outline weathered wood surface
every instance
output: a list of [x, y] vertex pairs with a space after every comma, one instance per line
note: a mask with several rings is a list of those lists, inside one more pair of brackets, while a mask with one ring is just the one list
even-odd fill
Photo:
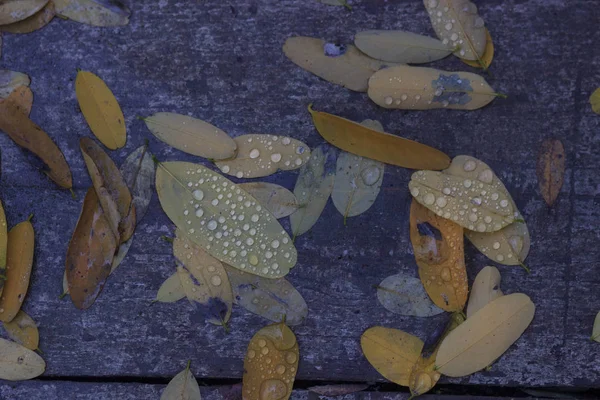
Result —
[[[128, 140], [125, 148], [110, 154], [119, 163], [147, 138], [158, 159], [206, 161], [185, 155], [156, 140], [136, 117], [163, 111], [187, 113], [209, 121], [233, 135], [256, 132], [292, 135], [314, 147], [323, 142], [311, 123], [306, 107], [312, 101], [317, 108], [359, 121], [368, 118], [380, 120], [388, 131], [435, 146], [452, 155], [471, 154], [490, 164], [507, 185], [528, 222], [533, 240], [529, 259], [530, 276], [517, 267], [501, 267], [504, 293], [526, 292], [537, 305], [535, 320], [520, 340], [489, 371], [443, 382], [487, 385], [600, 387], [600, 345], [589, 341], [593, 319], [600, 306], [599, 193], [600, 117], [591, 112], [586, 99], [600, 83], [599, 10], [596, 0], [489, 0], [476, 2], [495, 40], [496, 57], [488, 80], [497, 91], [510, 95], [474, 112], [442, 110], [423, 112], [385, 111], [361, 95], [323, 81], [296, 67], [284, 57], [280, 47], [290, 35], [309, 35], [347, 43], [359, 29], [394, 28], [433, 35], [429, 20], [420, 0], [355, 0], [353, 11], [322, 5], [313, 0], [205, 1], [164, 0], [129, 2], [133, 12], [129, 27], [96, 28], [58, 19], [33, 35], [4, 35], [3, 67], [30, 74], [35, 97], [32, 118], [58, 142], [72, 168], [77, 195], [76, 201], [26, 162], [26, 158], [5, 135], [0, 135], [2, 154], [1, 194], [11, 226], [33, 213], [37, 235], [35, 272], [24, 308], [39, 324], [48, 377], [172, 377], [191, 358], [194, 375], [200, 378], [240, 378], [248, 339], [267, 321], [236, 307], [231, 320], [231, 332], [193, 320], [187, 303], [149, 305], [162, 281], [174, 271], [170, 245], [159, 238], [175, 231], [155, 198], [135, 235], [133, 247], [92, 308], [82, 313], [67, 299], [59, 300], [66, 248], [77, 219], [85, 190], [91, 184], [77, 145], [80, 137], [92, 135], [76, 105], [74, 86], [76, 67], [95, 72], [107, 82], [120, 102], [127, 120]], [[349, 220], [347, 226], [330, 202], [318, 224], [297, 242], [300, 260], [288, 277], [308, 301], [310, 312], [306, 323], [294, 328], [302, 351], [298, 380], [376, 381], [382, 379], [362, 356], [358, 338], [367, 327], [378, 325], [400, 328], [424, 338], [444, 317], [424, 319], [401, 317], [388, 312], [378, 304], [373, 286], [396, 272], [417, 274], [408, 236], [409, 170], [388, 166], [380, 196], [370, 211]], [[565, 184], [553, 210], [548, 210], [538, 192], [535, 168], [538, 146], [547, 137], [559, 137], [566, 147], [568, 169]], [[466, 250], [470, 280], [489, 262], [469, 245]], [[452, 56], [433, 65], [446, 70], [472, 70]], [[274, 175], [267, 180], [293, 188], [296, 171]]]

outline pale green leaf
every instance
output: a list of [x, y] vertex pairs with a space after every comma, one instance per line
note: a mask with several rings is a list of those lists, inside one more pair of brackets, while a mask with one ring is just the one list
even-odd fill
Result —
[[200, 389], [194, 375], [190, 372], [189, 363], [186, 369], [177, 374], [169, 383], [162, 394], [159, 400], [200, 400], [201, 398]]
[[166, 279], [160, 287], [157, 293], [156, 297], [154, 301], [159, 302], [169, 303], [176, 302], [186, 297], [186, 295], [181, 284], [181, 280], [176, 272]]
[[[296, 263], [297, 252], [289, 236], [273, 216], [251, 196], [237, 185], [220, 175], [199, 164], [183, 162], [165, 162], [159, 164], [156, 176], [156, 186], [161, 206], [169, 218], [196, 244], [221, 261], [247, 272], [271, 278], [284, 277]], [[273, 254], [270, 258], [266, 254]]]
[[278, 219], [288, 216], [295, 212], [299, 207], [295, 195], [287, 189], [279, 185], [266, 182], [249, 182], [239, 184], [240, 187], [246, 191], [256, 199], [270, 212]]
[[30, 86], [30, 80], [29, 76], [23, 73], [14, 71], [6, 70], [0, 70], [0, 99], [6, 99], [17, 87], [22, 86]]
[[443, 58], [449, 55], [453, 49], [439, 40], [431, 37], [404, 31], [396, 30], [369, 30], [355, 34], [354, 44], [363, 52], [369, 56], [379, 60], [390, 62], [408, 64], [416, 64], [432, 62]]
[[591, 95], [589, 99], [593, 112], [597, 114], [600, 114], [600, 88], [597, 88]]
[[40, 375], [45, 371], [46, 363], [40, 356], [33, 351], [21, 345], [4, 339], [0, 339], [0, 379], [12, 381], [18, 381], [31, 379]]
[[313, 151], [309, 162], [301, 169], [294, 189], [294, 193], [301, 208], [290, 216], [291, 227], [294, 237], [304, 234], [317, 222], [332, 192], [334, 181], [336, 152], [331, 146], [322, 145]]
[[57, 15], [79, 22], [95, 26], [119, 26], [128, 24], [131, 11], [123, 4], [118, 0], [53, 0], [56, 8]]
[[594, 322], [592, 334], [591, 339], [597, 342], [600, 342], [600, 312], [597, 313], [599, 314], [597, 314]]
[[474, 281], [469, 298], [467, 309], [467, 318], [471, 317], [478, 311], [492, 301], [504, 295], [500, 288], [501, 276], [497, 268], [490, 266], [485, 266], [477, 275]]
[[424, 289], [420, 279], [400, 274], [396, 274], [388, 277], [383, 280], [377, 288], [377, 297], [380, 303], [389, 311], [397, 314], [409, 316], [428, 317], [440, 314], [445, 311], [433, 304], [433, 303]]

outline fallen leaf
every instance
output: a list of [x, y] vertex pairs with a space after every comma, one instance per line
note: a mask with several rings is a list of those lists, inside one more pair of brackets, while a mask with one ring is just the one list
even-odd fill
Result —
[[537, 176], [542, 196], [549, 207], [552, 207], [558, 196], [562, 187], [564, 181], [565, 165], [565, 151], [562, 142], [557, 139], [547, 139], [542, 142], [537, 163]]
[[428, 295], [437, 306], [447, 311], [462, 311], [467, 300], [468, 290], [468, 284], [464, 256], [463, 228], [449, 220], [442, 218], [413, 200], [410, 209], [410, 237], [421, 281]]
[[57, 15], [82, 23], [97, 26], [119, 26], [128, 24], [131, 11], [123, 4], [118, 0], [54, 0]]
[[[4, 131], [16, 144], [30, 151], [43, 161], [50, 170], [45, 172], [47, 176], [63, 188], [72, 188], [72, 178], [70, 169], [63, 154], [60, 150], [48, 135], [26, 115], [22, 107], [15, 98], [10, 96], [0, 103], [0, 130]], [[18, 92], [15, 96], [19, 96]]]
[[243, 388], [243, 399], [267, 399], [288, 400], [291, 394], [299, 360], [299, 350], [295, 335], [283, 322], [264, 327], [256, 333], [250, 341], [244, 361]]
[[300, 141], [289, 137], [260, 134], [250, 134], [236, 137], [234, 140], [237, 146], [237, 152], [235, 157], [230, 159], [215, 162], [215, 164], [223, 173], [240, 178], [254, 178], [268, 176], [280, 170], [293, 170], [299, 168], [307, 162], [310, 157], [310, 150], [308, 146]]
[[96, 137], [107, 147], [112, 150], [120, 148], [124, 146], [126, 142], [126, 133], [125, 120], [120, 107], [112, 92], [105, 83], [96, 75], [90, 72], [80, 70], [77, 75], [75, 86], [77, 99], [81, 110], [90, 128]]
[[299, 207], [295, 195], [287, 189], [279, 185], [266, 182], [250, 182], [238, 184], [240, 187], [252, 196], [276, 218], [279, 219], [290, 215], [296, 211]]
[[29, 76], [23, 73], [7, 70], [0, 70], [0, 99], [6, 99], [18, 86], [30, 86], [30, 80]]
[[459, 377], [469, 375], [485, 368], [498, 358], [519, 338], [532, 321], [535, 311], [535, 306], [526, 294], [517, 293], [500, 297], [489, 303], [449, 334], [443, 341], [437, 353], [436, 364], [437, 370], [442, 374], [453, 377]]
[[593, 327], [591, 339], [597, 342], [600, 342], [600, 311], [596, 316]]
[[335, 150], [322, 145], [314, 150], [307, 164], [301, 169], [296, 182], [294, 193], [300, 206], [298, 210], [289, 217], [294, 238], [307, 232], [316, 223], [325, 207], [333, 189], [335, 169], [334, 163], [336, 158]]
[[450, 164], [450, 157], [438, 150], [420, 143], [393, 135], [378, 131], [346, 119], [324, 112], [314, 111], [309, 105], [310, 112], [316, 129], [323, 138], [333, 145], [350, 153], [382, 162], [407, 168], [437, 170], [445, 168]]
[[36, 377], [44, 373], [46, 365], [43, 359], [33, 351], [21, 345], [4, 339], [0, 339], [0, 379], [15, 381], [28, 380]]
[[171, 303], [176, 302], [186, 297], [186, 295], [183, 289], [178, 273], [176, 272], [164, 281], [157, 292], [156, 299], [153, 301], [158, 302]]
[[[163, 162], [159, 164], [156, 176], [156, 187], [161, 205], [168, 217], [196, 244], [221, 261], [247, 272], [273, 279], [285, 276], [296, 263], [297, 253], [292, 241], [277, 220], [252, 197], [237, 185], [220, 175], [199, 164], [183, 162]], [[267, 253], [272, 254], [272, 258], [267, 258]]]
[[475, 313], [481, 309], [486, 305], [499, 297], [503, 296], [503, 292], [500, 288], [501, 276], [497, 268], [490, 266], [485, 266], [477, 275], [474, 281], [469, 299], [466, 313], [468, 318], [472, 317]]
[[477, 6], [468, 0], [424, 0], [424, 4], [429, 14], [432, 25], [437, 35], [443, 42], [457, 49], [454, 53], [458, 58], [469, 60], [479, 60], [484, 53], [486, 45], [486, 32], [484, 20], [478, 14]]
[[55, 16], [55, 7], [53, 1], [48, 1], [44, 8], [27, 18], [17, 22], [6, 25], [0, 26], [0, 31], [17, 34], [25, 34], [33, 32], [42, 28], [48, 24]]
[[3, 205], [0, 199], [0, 296], [3, 290], [6, 278], [7, 253], [8, 243], [8, 238], [7, 223]]
[[110, 272], [112, 263], [118, 244], [117, 239], [112, 232], [110, 225], [94, 189], [90, 188], [87, 192], [83, 203], [82, 210], [68, 247], [66, 258], [66, 269], [69, 293], [75, 306], [80, 309], [87, 309], [92, 305], [101, 291]]
[[298, 66], [329, 82], [343, 86], [353, 91], [366, 92], [368, 87], [368, 81], [371, 75], [382, 68], [394, 65], [371, 58], [364, 54], [352, 45], [343, 45], [326, 42], [320, 39], [309, 37], [289, 37], [283, 47], [284, 54]]
[[225, 264], [225, 269], [229, 278], [234, 296], [234, 302], [251, 312], [261, 316], [274, 322], [278, 322], [285, 319], [286, 324], [291, 326], [301, 324], [307, 316], [308, 312], [308, 308], [306, 303], [302, 296], [293, 286], [293, 285], [283, 278], [275, 279], [268, 279], [255, 275], [249, 274], [229, 266]]
[[135, 206], [131, 207], [132, 201], [131, 193], [120, 172], [114, 163], [106, 153], [90, 138], [85, 137], [80, 139], [80, 148], [91, 179], [108, 222], [115, 237], [119, 243], [123, 243], [131, 237], [132, 231], [131, 225], [135, 226], [135, 217], [132, 222], [128, 217], [133, 208], [135, 211]]
[[493, 40], [490, 34], [488, 29], [486, 29], [486, 46], [483, 55], [479, 59], [475, 60], [469, 60], [461, 58], [461, 61], [470, 66], [477, 68], [481, 68], [485, 70], [488, 69], [492, 62], [493, 61], [495, 49], [494, 50]]
[[384, 279], [377, 288], [377, 297], [379, 301], [387, 310], [397, 314], [409, 316], [428, 317], [440, 314], [445, 311], [431, 302], [419, 279], [400, 274], [395, 274]]
[[368, 87], [368, 94], [370, 99], [380, 106], [389, 109], [422, 110], [445, 108], [463, 110], [474, 110], [485, 106], [495, 98], [505, 96], [495, 92], [481, 76], [468, 72], [450, 72], [424, 67], [416, 67], [403, 65], [384, 69], [373, 74], [369, 80]]
[[396, 329], [387, 328], [376, 326], [368, 329], [361, 335], [361, 346], [363, 353], [371, 365], [383, 376], [387, 379], [402, 386], [409, 386], [409, 378], [413, 367], [419, 359], [423, 346], [423, 341], [417, 337]]
[[[379, 193], [382, 184], [385, 165], [381, 162], [373, 160], [346, 152], [343, 152], [338, 155], [335, 174], [333, 191], [331, 196], [335, 207], [344, 217], [344, 222], [346, 222], [346, 218], [356, 216], [368, 210], [374, 203]], [[379, 122], [371, 120], [365, 120], [361, 124], [376, 131], [383, 132], [383, 128]]]
[[169, 383], [162, 394], [159, 400], [200, 400], [201, 398], [200, 390], [197, 382], [194, 376], [190, 370], [190, 362], [188, 362], [186, 369], [177, 374]]
[[191, 241], [181, 230], [177, 229], [175, 239], [173, 243], [173, 252], [177, 262], [181, 286], [187, 298], [210, 323], [225, 326], [230, 317], [233, 300], [232, 288], [226, 271], [221, 263]]
[[216, 160], [221, 160], [230, 158], [235, 156], [237, 146], [235, 141], [224, 131], [204, 121], [180, 114], [165, 112], [160, 112], [143, 119], [150, 131], [159, 139], [172, 147], [193, 155]]
[[[30, 88], [26, 86], [20, 86], [15, 88], [12, 92], [8, 97], [8, 101], [13, 101], [21, 110], [26, 116], [29, 116], [32, 108], [33, 100], [33, 94]], [[5, 100], [0, 100], [1, 102]]]
[[363, 52], [367, 55], [375, 59], [393, 63], [410, 64], [418, 64], [432, 62], [446, 57], [452, 53], [453, 49], [439, 40], [434, 38], [405, 31], [395, 30], [369, 30], [356, 33], [354, 41], [355, 45]]
[[7, 323], [12, 321], [18, 313], [24, 300], [28, 290], [33, 262], [34, 250], [34, 230], [31, 221], [27, 220], [18, 224], [8, 232], [8, 243], [6, 263], [6, 278], [0, 299], [0, 321]]
[[5, 0], [0, 3], [0, 25], [8, 25], [25, 19], [36, 13], [44, 7], [48, 2], [48, 0]]
[[597, 88], [591, 95], [589, 99], [590, 104], [594, 113], [599, 114], [600, 114], [600, 88]]
[[13, 320], [7, 323], [3, 323], [4, 328], [11, 339], [16, 342], [31, 350], [37, 350], [39, 346], [39, 332], [36, 323], [31, 317], [21, 310], [20, 310]]
[[325, 385], [309, 387], [308, 390], [309, 391], [316, 393], [322, 396], [327, 396], [331, 397], [340, 396], [351, 394], [363, 391], [369, 388], [370, 385], [366, 384], [339, 384], [337, 385]]
[[339, 6], [343, 6], [349, 10], [351, 10], [352, 9], [350, 5], [348, 4], [347, 0], [316, 0], [320, 3], [328, 5]]

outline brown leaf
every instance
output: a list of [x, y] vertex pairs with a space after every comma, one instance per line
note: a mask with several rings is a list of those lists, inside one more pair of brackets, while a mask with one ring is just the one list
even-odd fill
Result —
[[9, 97], [0, 103], [0, 129], [6, 133], [12, 140], [20, 146], [30, 151], [40, 158], [50, 169], [45, 173], [59, 185], [65, 188], [72, 188], [72, 179], [71, 172], [63, 154], [49, 136], [25, 114], [23, 106], [16, 99], [20, 92], [13, 91]]
[[[33, 94], [30, 88], [26, 86], [19, 86], [9, 95], [9, 99], [16, 102], [20, 106], [22, 107], [22, 112], [27, 116], [29, 116], [32, 107], [33, 99]], [[5, 100], [0, 100], [1, 102]]]
[[130, 215], [130, 210], [132, 198], [129, 189], [117, 167], [107, 154], [90, 138], [82, 138], [80, 141], [80, 147], [87, 167], [95, 189], [112, 231], [120, 244], [127, 240], [125, 237], [130, 236], [135, 226], [135, 214]]
[[556, 200], [564, 181], [565, 163], [565, 151], [563, 145], [559, 139], [545, 139], [541, 146], [537, 163], [537, 174], [540, 190], [544, 199], [548, 206], [552, 206]]
[[117, 240], [111, 229], [108, 221], [94, 189], [90, 188], [85, 197], [81, 213], [67, 251], [66, 260], [66, 268], [69, 291], [73, 302], [77, 308], [85, 309], [91, 306], [102, 289], [107, 277], [110, 273], [112, 262], [117, 246]]
[[21, 21], [6, 25], [0, 26], [0, 30], [4, 32], [19, 34], [24, 34], [33, 32], [42, 28], [48, 24], [55, 16], [55, 7], [53, 2], [49, 1], [44, 8], [33, 15]]

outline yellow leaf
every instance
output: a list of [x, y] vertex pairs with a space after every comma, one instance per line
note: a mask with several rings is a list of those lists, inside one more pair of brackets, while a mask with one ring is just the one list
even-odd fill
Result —
[[417, 337], [396, 329], [386, 328], [377, 326], [367, 329], [361, 337], [361, 346], [363, 353], [371, 365], [382, 375], [387, 379], [402, 386], [409, 386], [409, 380], [413, 367], [419, 359], [424, 345], [423, 341]]
[[375, 130], [344, 118], [323, 112], [315, 111], [309, 106], [314, 125], [323, 138], [335, 146], [350, 153], [382, 162], [407, 168], [439, 170], [447, 167], [450, 163], [450, 157], [438, 150], [420, 143], [393, 135]]
[[244, 361], [244, 368], [242, 394], [244, 400], [288, 400], [291, 394], [299, 360], [299, 350], [295, 335], [284, 323], [277, 323], [263, 328], [256, 333], [250, 341]]
[[188, 362], [186, 369], [177, 374], [169, 383], [162, 394], [159, 400], [200, 400], [201, 398], [200, 390], [197, 382], [190, 370], [190, 363]]
[[14, 71], [6, 70], [0, 70], [0, 99], [6, 99], [18, 86], [30, 86], [30, 80], [29, 76], [23, 73]]
[[16, 316], [11, 322], [3, 323], [3, 326], [11, 339], [29, 349], [34, 350], [38, 349], [39, 343], [39, 332], [36, 323], [31, 317], [21, 310], [20, 310]]
[[446, 57], [451, 53], [453, 49], [439, 40], [431, 37], [404, 31], [396, 30], [369, 30], [355, 34], [354, 44], [367, 55], [376, 59], [391, 62], [406, 64], [416, 64], [432, 62]]
[[48, 0], [5, 0], [0, 3], [0, 25], [5, 25], [14, 23], [25, 19], [36, 13], [44, 7], [48, 2]]
[[278, 219], [288, 216], [298, 210], [299, 205], [295, 196], [291, 191], [279, 185], [266, 182], [249, 182], [239, 184], [239, 186], [246, 191], [256, 199], [270, 212]]
[[591, 339], [597, 342], [600, 342], [600, 311], [596, 316], [594, 323], [593, 328]]
[[160, 287], [157, 293], [156, 297], [154, 301], [159, 302], [169, 303], [176, 302], [186, 297], [186, 295], [182, 286], [181, 281], [177, 272], [166, 279]]
[[55, 16], [55, 7], [53, 2], [49, 1], [44, 8], [27, 18], [18, 22], [6, 25], [0, 26], [0, 30], [4, 32], [19, 34], [24, 34], [33, 32], [42, 28], [48, 24]]
[[99, 77], [92, 73], [87, 71], [79, 71], [75, 82], [76, 94], [80, 108], [90, 128], [96, 137], [107, 147], [112, 150], [123, 147], [126, 142], [126, 133], [125, 120], [119, 104], [111, 91], [105, 83]]
[[118, 0], [53, 0], [56, 6], [56, 11], [59, 16], [83, 23], [95, 26], [116, 26], [127, 25], [129, 21], [129, 17], [131, 13], [129, 9]]
[[493, 60], [494, 54], [494, 47], [492, 38], [488, 30], [486, 28], [486, 45], [485, 50], [483, 54], [479, 59], [475, 60], [469, 60], [462, 58], [461, 59], [464, 63], [470, 66], [477, 68], [481, 68], [485, 70], [489, 68]]
[[444, 339], [437, 353], [436, 366], [440, 373], [453, 377], [459, 377], [469, 375], [485, 368], [498, 358], [519, 338], [532, 321], [535, 311], [535, 306], [527, 295], [516, 293], [500, 297], [485, 306], [453, 331]]
[[42, 374], [45, 370], [46, 365], [43, 359], [33, 351], [21, 345], [4, 339], [0, 339], [0, 379], [15, 381], [28, 380], [36, 377]]
[[593, 112], [597, 114], [600, 114], [600, 88], [597, 88], [591, 95], [589, 99]]
[[486, 305], [499, 297], [503, 296], [503, 293], [500, 288], [501, 276], [497, 268], [491, 266], [487, 266], [481, 270], [476, 277], [473, 284], [467, 308], [467, 318], [471, 317]]

